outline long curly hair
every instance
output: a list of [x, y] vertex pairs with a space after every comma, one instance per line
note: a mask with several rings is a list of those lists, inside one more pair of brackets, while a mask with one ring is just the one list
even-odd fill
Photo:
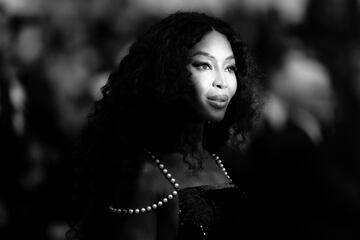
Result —
[[225, 35], [230, 43], [232, 48], [236, 63], [237, 90], [229, 105], [224, 119], [218, 123], [207, 124], [204, 131], [204, 147], [211, 151], [216, 151], [227, 141], [235, 145], [239, 143], [238, 139], [245, 139], [246, 133], [251, 129], [258, 105], [256, 68], [245, 45], [230, 26], [221, 20], [202, 13], [188, 12], [178, 12], [170, 15], [157, 23], [137, 38], [130, 48], [128, 53], [122, 60], [116, 70], [111, 73], [106, 85], [102, 89], [103, 98], [96, 102], [83, 136], [83, 147], [81, 153], [81, 178], [76, 189], [77, 199], [71, 212], [72, 218], [71, 225], [72, 229], [68, 235], [68, 239], [96, 239], [105, 237], [107, 208], [117, 191], [124, 195], [131, 190], [129, 184], [134, 177], [141, 162], [137, 161], [136, 155], [145, 148], [160, 152], [176, 146], [177, 150], [187, 153], [193, 151], [192, 141], [182, 131], [187, 118], [192, 114], [192, 108], [187, 105], [184, 96], [192, 94], [194, 89], [190, 80], [191, 75], [186, 66], [190, 63], [189, 51], [206, 33], [215, 30]]

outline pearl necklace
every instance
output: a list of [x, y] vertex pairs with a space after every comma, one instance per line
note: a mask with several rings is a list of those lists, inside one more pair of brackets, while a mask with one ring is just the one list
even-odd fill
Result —
[[220, 158], [216, 154], [212, 154], [212, 155], [215, 159], [217, 164], [223, 172], [228, 179], [229, 179], [230, 183], [232, 183], [233, 182], [227, 171], [222, 162]]
[[[167, 178], [174, 188], [174, 191], [173, 191], [161, 200], [156, 203], [154, 203], [151, 205], [145, 207], [132, 209], [132, 208], [128, 209], [124, 209], [116, 208], [110, 205], [109, 210], [114, 213], [135, 214], [143, 213], [148, 212], [154, 209], [156, 209], [166, 203], [177, 195], [180, 188], [180, 186], [176, 181], [176, 180], [167, 169], [166, 169], [164, 164], [153, 154], [149, 151], [145, 152], [152, 158], [164, 175]], [[215, 158], [217, 164], [224, 173], [229, 180], [232, 184], [232, 180], [228, 174], [222, 162], [219, 157], [215, 154], [211, 154], [213, 155], [211, 156]]]

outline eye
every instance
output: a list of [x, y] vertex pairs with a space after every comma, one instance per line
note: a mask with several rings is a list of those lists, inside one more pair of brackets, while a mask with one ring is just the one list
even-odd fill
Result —
[[237, 69], [235, 65], [231, 65], [227, 67], [226, 67], [225, 71], [229, 72], [230, 73], [235, 73]]
[[194, 62], [193, 61], [192, 66], [199, 70], [211, 70], [212, 68], [212, 67], [209, 63], [203, 62]]

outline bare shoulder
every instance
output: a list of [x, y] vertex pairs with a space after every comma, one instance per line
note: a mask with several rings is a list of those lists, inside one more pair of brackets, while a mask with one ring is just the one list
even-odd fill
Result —
[[126, 212], [117, 213], [113, 214], [113, 233], [116, 239], [140, 239], [144, 240], [163, 239], [176, 239], [177, 219], [176, 220], [177, 201], [170, 201], [163, 206], [159, 203], [164, 197], [165, 192], [169, 193], [171, 185], [165, 177], [155, 162], [151, 159], [141, 159], [142, 161], [137, 178], [131, 184], [132, 190], [130, 195], [123, 197], [127, 197], [129, 201], [127, 206], [123, 206]]
[[127, 208], [138, 209], [150, 207], [154, 204], [161, 200], [164, 196], [164, 194], [168, 194], [173, 190], [171, 185], [157, 165], [152, 159], [144, 157], [141, 161], [142, 163], [140, 167], [139, 172], [136, 178], [133, 182], [129, 182], [131, 190], [131, 194], [127, 196], [129, 199]]
[[163, 174], [155, 162], [151, 159], [145, 159], [140, 169], [136, 184], [136, 186], [140, 193], [149, 194], [155, 197], [158, 197], [162, 195], [164, 191], [166, 191], [169, 187], [169, 183], [165, 178]]

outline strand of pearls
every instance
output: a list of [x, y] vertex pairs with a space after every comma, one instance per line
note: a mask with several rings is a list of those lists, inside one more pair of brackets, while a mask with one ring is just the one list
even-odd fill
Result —
[[212, 154], [212, 155], [215, 159], [217, 164], [223, 172], [228, 179], [229, 179], [230, 183], [232, 183], [232, 180], [223, 164], [220, 158], [216, 154]]
[[180, 187], [173, 176], [169, 172], [165, 167], [163, 163], [154, 155], [149, 151], [146, 151], [148, 155], [152, 158], [164, 175], [174, 187], [174, 191], [173, 191], [161, 200], [156, 203], [153, 204], [146, 207], [141, 208], [129, 209], [125, 209], [115, 208], [111, 206], [108, 207], [110, 211], [115, 213], [134, 214], [144, 213], [152, 210], [162, 206], [164, 204], [173, 199], [178, 193], [178, 191]]

